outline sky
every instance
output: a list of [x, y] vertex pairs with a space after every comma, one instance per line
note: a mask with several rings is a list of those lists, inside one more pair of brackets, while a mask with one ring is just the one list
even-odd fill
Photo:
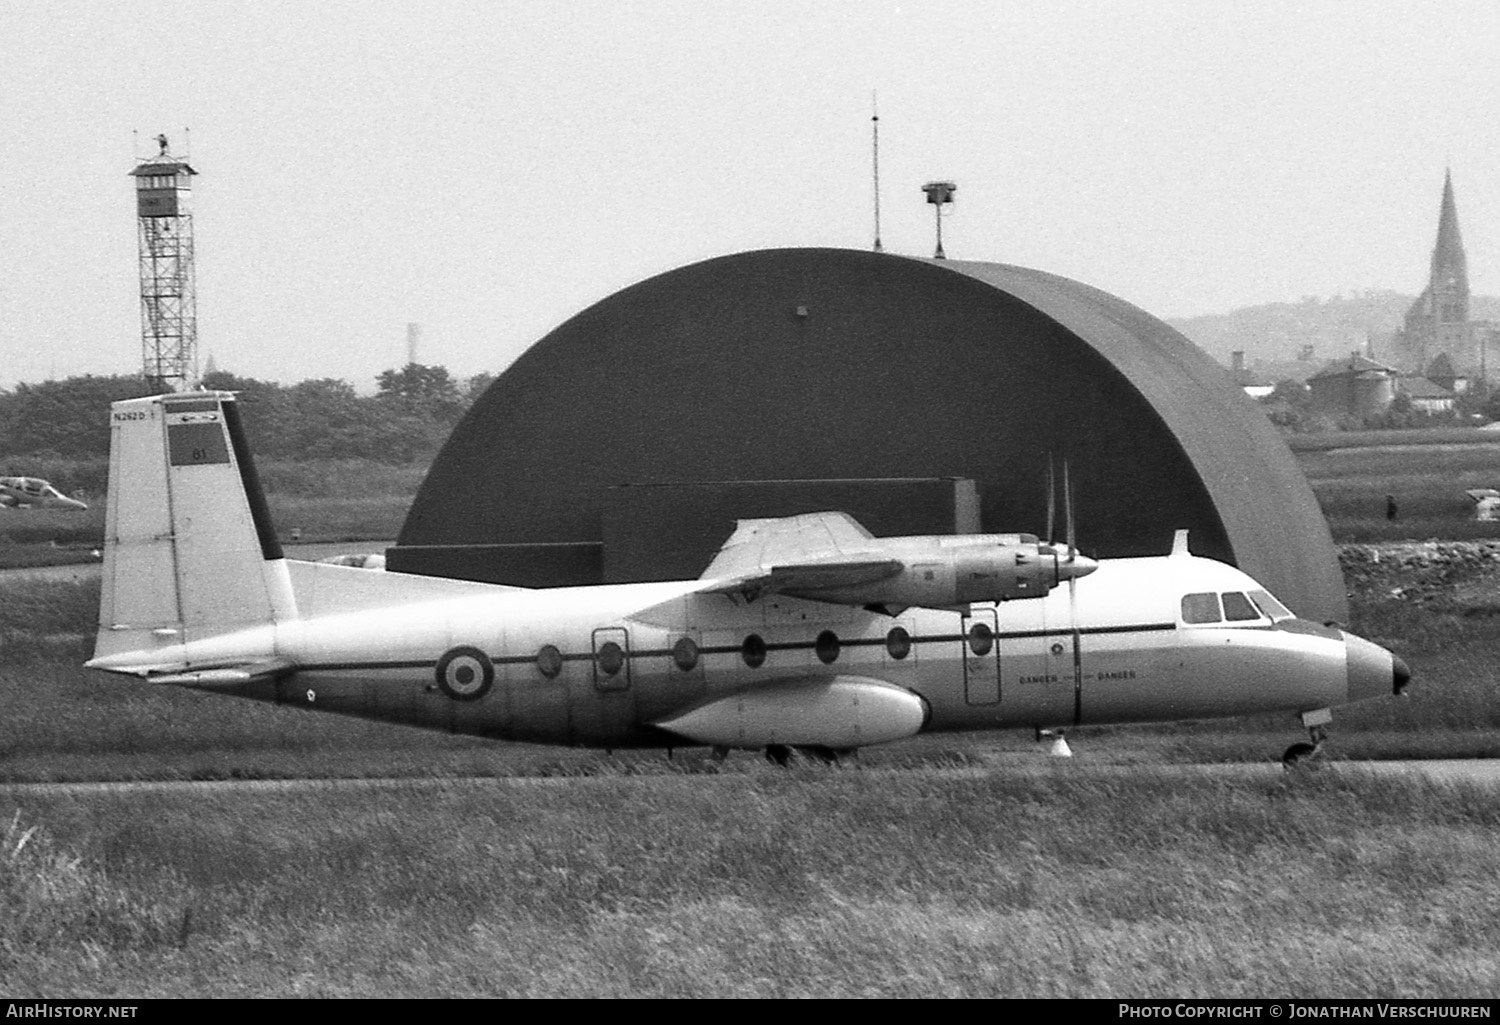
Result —
[[378, 372], [406, 362], [407, 323], [421, 324], [420, 360], [461, 376], [499, 371], [564, 320], [626, 286], [697, 260], [780, 245], [870, 248], [873, 236], [871, 98], [879, 95], [881, 235], [887, 252], [931, 256], [934, 222], [920, 185], [949, 178], [959, 186], [942, 228], [948, 257], [1019, 264], [1082, 280], [1168, 319], [1375, 289], [1417, 293], [1425, 284], [1445, 169], [1451, 168], [1474, 293], [1500, 295], [1500, 6], [1491, 0], [1225, 3], [1158, 0], [962, 2], [486, 0], [181, 2], [0, 0], [1, 238], [0, 387], [76, 374], [138, 372], [141, 346], [132, 168], [162, 132], [193, 165], [200, 357], [241, 375], [286, 382], [334, 376], [370, 392]]

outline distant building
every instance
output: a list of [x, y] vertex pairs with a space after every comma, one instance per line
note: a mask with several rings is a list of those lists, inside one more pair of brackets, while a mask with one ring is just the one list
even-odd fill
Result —
[[1314, 412], [1340, 416], [1350, 416], [1360, 419], [1382, 415], [1388, 409], [1396, 394], [1396, 383], [1399, 373], [1395, 368], [1355, 352], [1348, 357], [1331, 362], [1307, 381]]
[[1469, 391], [1471, 382], [1467, 376], [1457, 373], [1454, 369], [1452, 361], [1447, 352], [1441, 352], [1427, 365], [1424, 376], [1429, 381], [1457, 395], [1465, 394]]
[[1237, 350], [1231, 353], [1232, 362], [1231, 376], [1237, 386], [1252, 398], [1259, 399], [1269, 395], [1275, 390], [1274, 382], [1267, 380], [1262, 376], [1248, 369], [1245, 364], [1245, 354], [1243, 350]]
[[1415, 411], [1430, 414], [1452, 414], [1455, 410], [1456, 396], [1452, 391], [1425, 377], [1403, 377], [1397, 383], [1397, 392], [1408, 397]]

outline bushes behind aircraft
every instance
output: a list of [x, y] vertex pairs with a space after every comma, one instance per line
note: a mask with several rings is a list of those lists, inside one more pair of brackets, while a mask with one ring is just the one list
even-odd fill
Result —
[[[376, 396], [360, 396], [346, 380], [320, 379], [285, 385], [217, 372], [204, 376], [204, 388], [237, 391], [250, 442], [257, 455], [270, 459], [314, 460], [349, 459], [399, 464], [430, 460], [472, 401], [487, 388], [494, 376], [482, 373], [460, 384], [443, 367], [410, 364], [378, 375]], [[0, 467], [4, 472], [42, 474], [66, 490], [69, 486], [101, 493], [109, 443], [107, 408], [111, 402], [151, 394], [160, 389], [137, 376], [81, 376], [0, 390]], [[70, 479], [50, 468], [60, 463], [73, 472]]]

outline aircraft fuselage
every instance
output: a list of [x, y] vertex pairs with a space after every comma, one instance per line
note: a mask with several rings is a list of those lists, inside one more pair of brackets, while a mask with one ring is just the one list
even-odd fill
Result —
[[[1182, 596], [1256, 593], [1260, 585], [1230, 566], [1185, 556], [1102, 561], [1097, 572], [1042, 599], [975, 605], [961, 611], [912, 608], [896, 616], [779, 595], [750, 602], [696, 590], [699, 581], [499, 592], [269, 624], [161, 649], [156, 671], [178, 684], [290, 705], [498, 738], [602, 747], [795, 744], [799, 718], [817, 715], [827, 687], [847, 683], [847, 699], [864, 706], [835, 746], [855, 747], [916, 732], [1192, 719], [1275, 711], [1304, 712], [1390, 693], [1402, 684], [1388, 652], [1338, 629], [1291, 618], [1187, 623]], [[279, 677], [240, 683], [189, 674], [253, 656], [289, 666]], [[920, 722], [896, 693], [920, 698]], [[775, 701], [783, 724], [767, 723], [767, 703]]]

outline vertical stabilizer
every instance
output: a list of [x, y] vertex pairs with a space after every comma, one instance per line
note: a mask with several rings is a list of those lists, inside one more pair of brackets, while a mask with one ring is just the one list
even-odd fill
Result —
[[147, 652], [201, 640], [208, 637], [297, 617], [287, 568], [244, 437], [233, 394], [198, 391], [122, 401], [112, 405], [110, 469], [100, 623], [94, 659], [130, 652]]

